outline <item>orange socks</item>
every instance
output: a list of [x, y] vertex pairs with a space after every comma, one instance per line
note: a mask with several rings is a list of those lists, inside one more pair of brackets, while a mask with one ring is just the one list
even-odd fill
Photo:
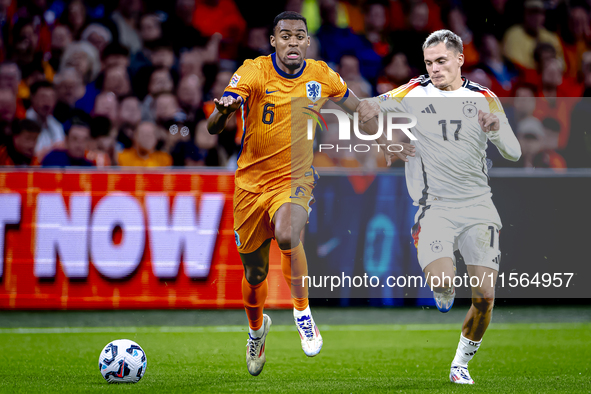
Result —
[[257, 285], [251, 285], [243, 275], [242, 286], [242, 294], [246, 312], [250, 328], [255, 332], [261, 328], [263, 321], [263, 309], [268, 293], [268, 284], [267, 279]]
[[300, 311], [305, 310], [308, 306], [308, 290], [307, 281], [302, 288], [303, 276], [307, 276], [308, 272], [307, 267], [307, 262], [304, 249], [301, 241], [296, 247], [288, 250], [281, 250], [281, 261], [282, 271], [287, 284], [290, 288], [294, 306], [295, 309]]

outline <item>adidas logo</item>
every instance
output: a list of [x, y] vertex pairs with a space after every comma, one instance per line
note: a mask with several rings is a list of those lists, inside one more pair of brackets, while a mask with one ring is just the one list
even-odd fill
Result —
[[423, 113], [431, 113], [435, 114], [436, 113], [435, 109], [431, 103], [430, 105], [420, 112]]

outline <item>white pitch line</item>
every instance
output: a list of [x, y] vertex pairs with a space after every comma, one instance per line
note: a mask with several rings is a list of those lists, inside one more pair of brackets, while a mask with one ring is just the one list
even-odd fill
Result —
[[[65, 327], [43, 328], [0, 328], [0, 334], [71, 334], [106, 333], [139, 333], [144, 334], [167, 333], [244, 333], [248, 330], [245, 326], [145, 326], [141, 327], [133, 326], [131, 327]], [[458, 324], [394, 324], [390, 325], [318, 325], [321, 331], [349, 332], [368, 331], [455, 331], [462, 327]], [[523, 323], [507, 324], [491, 324], [488, 330], [506, 330], [525, 329], [548, 330], [563, 330], [585, 328], [591, 328], [591, 323]], [[271, 330], [275, 332], [297, 331], [295, 327], [291, 325], [275, 325]]]

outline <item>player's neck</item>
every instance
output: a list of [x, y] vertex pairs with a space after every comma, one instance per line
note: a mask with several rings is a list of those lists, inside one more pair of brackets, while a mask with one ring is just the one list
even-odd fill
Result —
[[439, 89], [443, 91], [454, 91], [460, 89], [463, 83], [463, 81], [461, 77], [460, 77], [455, 80], [455, 81], [448, 85]]
[[293, 70], [284, 65], [279, 59], [277, 59], [276, 64], [279, 69], [283, 72], [289, 75], [294, 75], [299, 73], [302, 69], [304, 65], [304, 62], [302, 62], [302, 64], [297, 69]]

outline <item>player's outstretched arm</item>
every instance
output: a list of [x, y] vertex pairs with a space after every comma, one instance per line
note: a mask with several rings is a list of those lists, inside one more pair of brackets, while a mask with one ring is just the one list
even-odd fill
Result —
[[498, 149], [502, 156], [506, 159], [513, 161], [518, 161], [521, 156], [521, 147], [506, 118], [502, 114], [501, 119], [493, 113], [486, 113], [479, 109], [478, 117], [478, 121], [483, 132], [487, 133], [488, 138]]
[[240, 96], [236, 99], [230, 96], [223, 96], [220, 100], [214, 99], [216, 107], [208, 119], [207, 127], [210, 134], [218, 134], [223, 131], [229, 118], [242, 104], [242, 97]]
[[[379, 128], [378, 119], [379, 114], [384, 110], [374, 99], [368, 99], [360, 102], [357, 108], [360, 126], [362, 130], [369, 134], [375, 134]], [[402, 150], [393, 152], [387, 149], [383, 149], [383, 150], [387, 164], [389, 167], [395, 159], [398, 158], [405, 162], [409, 161], [408, 156], [415, 157], [415, 146], [407, 142], [395, 142], [402, 147]], [[382, 132], [381, 136], [375, 141], [382, 146], [391, 145], [392, 141], [387, 140], [386, 134]]]

